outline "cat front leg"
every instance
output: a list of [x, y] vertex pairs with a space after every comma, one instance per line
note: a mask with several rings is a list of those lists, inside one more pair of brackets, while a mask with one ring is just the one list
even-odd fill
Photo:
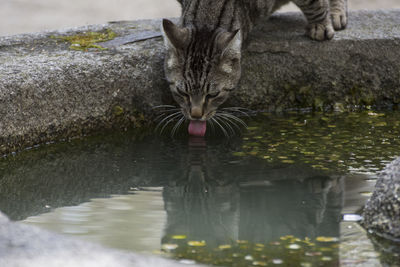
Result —
[[301, 9], [307, 19], [308, 23], [307, 30], [307, 35], [314, 40], [322, 41], [332, 39], [334, 35], [334, 30], [331, 19], [330, 15], [329, 0], [294, 0], [293, 2]]
[[346, 28], [347, 24], [347, 0], [330, 0], [330, 9], [333, 26], [335, 30], [341, 30]]

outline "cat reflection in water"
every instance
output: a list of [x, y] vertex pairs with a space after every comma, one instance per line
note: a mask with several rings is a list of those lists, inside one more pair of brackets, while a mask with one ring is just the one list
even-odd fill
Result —
[[286, 235], [293, 235], [299, 238], [323, 236], [339, 237], [339, 226], [343, 204], [344, 176], [327, 176], [317, 175], [314, 169], [308, 166], [273, 167], [254, 160], [239, 164], [221, 166], [220, 156], [224, 153], [217, 154], [214, 149], [208, 149], [204, 138], [192, 137], [189, 140], [188, 153], [182, 156], [182, 161], [178, 168], [178, 172], [172, 175], [163, 189], [164, 206], [167, 213], [167, 221], [162, 242], [164, 244], [174, 243], [173, 236], [178, 235], [185, 235], [190, 240], [205, 240], [209, 249], [238, 240], [247, 240], [253, 243], [267, 243]]

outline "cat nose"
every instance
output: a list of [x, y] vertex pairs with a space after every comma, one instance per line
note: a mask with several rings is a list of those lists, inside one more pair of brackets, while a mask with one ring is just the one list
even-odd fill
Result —
[[191, 110], [190, 114], [193, 119], [201, 119], [203, 114], [202, 115], [203, 111], [202, 113], [202, 107], [192, 107]]

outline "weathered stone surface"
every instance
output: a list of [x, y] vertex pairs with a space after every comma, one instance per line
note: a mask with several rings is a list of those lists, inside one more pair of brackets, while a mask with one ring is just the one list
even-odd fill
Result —
[[398, 158], [389, 164], [380, 175], [375, 187], [375, 190], [372, 196], [367, 203], [364, 209], [363, 220], [363, 225], [371, 232], [380, 236], [394, 240], [400, 241], [400, 158]]
[[[137, 126], [142, 114], [151, 115], [153, 105], [172, 103], [168, 88], [163, 77], [163, 44], [161, 38], [150, 34], [158, 31], [160, 20], [147, 21], [115, 22], [60, 31], [0, 38], [0, 153], [5, 153], [40, 143], [87, 134], [104, 128]], [[227, 104], [244, 106], [253, 109], [279, 110], [304, 107], [325, 108], [352, 105], [391, 105], [400, 103], [400, 52], [400, 10], [370, 12], [362, 11], [350, 13], [349, 29], [337, 33], [334, 40], [321, 43], [310, 40], [303, 35], [305, 22], [302, 15], [295, 13], [279, 14], [264, 22], [253, 32], [245, 49], [243, 60], [243, 75], [239, 88]], [[69, 50], [69, 44], [51, 36], [72, 35], [86, 31], [98, 31], [110, 28], [122, 38], [108, 44], [109, 49], [101, 51], [91, 50], [87, 52]], [[147, 33], [151, 39], [142, 40]]]
[[0, 213], [0, 266], [15, 267], [39, 267], [46, 266], [69, 267], [85, 266], [90, 267], [107, 267], [112, 266], [125, 267], [132, 266], [139, 267], [164, 266], [168, 267], [185, 265], [173, 261], [151, 256], [147, 256], [107, 249], [97, 245], [65, 237], [60, 235], [45, 231], [35, 227], [9, 221], [7, 217]]

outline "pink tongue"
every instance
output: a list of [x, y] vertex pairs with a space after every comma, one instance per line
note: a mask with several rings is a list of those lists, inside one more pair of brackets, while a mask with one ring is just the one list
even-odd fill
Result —
[[194, 120], [190, 121], [188, 131], [190, 135], [199, 136], [204, 136], [206, 131], [206, 121], [192, 121]]

